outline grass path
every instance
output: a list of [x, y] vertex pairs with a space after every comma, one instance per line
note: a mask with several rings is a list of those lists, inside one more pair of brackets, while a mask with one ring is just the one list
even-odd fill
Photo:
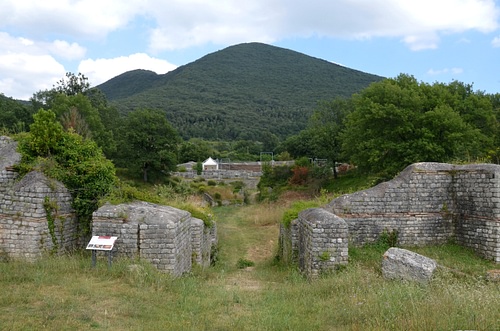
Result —
[[[276, 244], [278, 236], [278, 228], [277, 224], [266, 225], [262, 226], [252, 221], [251, 213], [255, 212], [255, 209], [243, 207], [238, 209], [232, 208], [218, 210], [219, 216], [218, 229], [221, 259], [220, 263], [225, 267], [228, 272], [225, 281], [225, 287], [232, 290], [255, 291], [260, 290], [264, 287], [262, 283], [266, 282], [260, 274], [272, 261], [276, 253]], [[240, 270], [237, 266], [239, 259], [250, 261], [255, 265]]]

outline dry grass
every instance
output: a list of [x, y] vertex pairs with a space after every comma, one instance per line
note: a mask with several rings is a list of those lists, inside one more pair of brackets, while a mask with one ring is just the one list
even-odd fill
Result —
[[[464, 278], [441, 270], [428, 286], [384, 280], [373, 266], [380, 263], [380, 253], [361, 249], [346, 269], [331, 275], [327, 275], [311, 283], [304, 279], [295, 269], [273, 263], [278, 232], [276, 223], [282, 207], [269, 205], [241, 207], [226, 207], [217, 209], [220, 249], [220, 261], [214, 268], [194, 270], [191, 274], [175, 279], [159, 272], [143, 261], [116, 259], [111, 269], [107, 270], [105, 258], [100, 259], [96, 269], [90, 268], [90, 256], [85, 254], [66, 257], [47, 257], [35, 263], [15, 262], [0, 262], [0, 330], [295, 330], [456, 330], [461, 329], [498, 330], [500, 318], [500, 283], [487, 282], [481, 275], [496, 266], [456, 247], [437, 247], [427, 252], [448, 266], [469, 274]], [[255, 267], [239, 270], [236, 265], [239, 258], [255, 261]], [[256, 220], [257, 215], [266, 221]], [[129, 265], [138, 265], [131, 270]]]

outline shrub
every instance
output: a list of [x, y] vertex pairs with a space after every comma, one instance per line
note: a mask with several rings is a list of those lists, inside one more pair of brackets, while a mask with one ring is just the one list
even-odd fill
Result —
[[254, 262], [243, 258], [240, 258], [237, 262], [237, 267], [240, 269], [244, 269], [248, 267], [254, 266], [255, 264]]
[[80, 229], [87, 235], [90, 231], [90, 225], [92, 214], [98, 207], [99, 199], [109, 193], [117, 181], [114, 165], [111, 161], [107, 160], [101, 150], [93, 140], [85, 139], [76, 133], [64, 131], [51, 110], [41, 110], [33, 116], [34, 122], [30, 127], [30, 132], [15, 137], [19, 141], [18, 150], [22, 155], [22, 159], [18, 169], [21, 175], [33, 170], [39, 170], [49, 177], [61, 181], [71, 193], [73, 198], [72, 206], [78, 219]]
[[293, 168], [292, 167], [293, 176], [289, 179], [290, 184], [295, 185], [301, 185], [305, 184], [308, 178], [309, 171], [308, 167], [301, 166], [297, 166]]
[[297, 201], [293, 203], [292, 204], [289, 209], [284, 212], [282, 223], [286, 228], [289, 228], [292, 221], [298, 218], [298, 215], [300, 212], [309, 208], [314, 208], [318, 207], [323, 204], [318, 200], [310, 200], [308, 201]]

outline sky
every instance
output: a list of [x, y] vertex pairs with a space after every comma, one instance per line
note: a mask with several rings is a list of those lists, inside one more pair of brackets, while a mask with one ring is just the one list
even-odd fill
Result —
[[126, 71], [137, 69], [146, 69], [162, 74], [229, 46], [247, 42], [260, 42], [289, 49], [354, 69], [386, 77], [395, 77], [402, 73], [413, 75], [418, 80], [426, 83], [460, 81], [487, 93], [500, 93], [500, 0], [230, 0], [0, 0], [0, 94], [17, 99], [28, 100], [35, 92], [51, 88], [68, 72], [85, 74], [92, 86], [98, 85]]

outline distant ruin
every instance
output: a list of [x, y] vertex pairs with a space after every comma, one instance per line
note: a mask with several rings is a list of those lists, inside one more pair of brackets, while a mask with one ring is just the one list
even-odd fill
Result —
[[[417, 163], [408, 167], [396, 178], [367, 190], [345, 195], [335, 199], [321, 209], [335, 215], [346, 223], [348, 230], [345, 234], [339, 232], [325, 240], [320, 234], [324, 233], [333, 220], [322, 224], [324, 228], [311, 226], [314, 221], [307, 216], [311, 211], [302, 212], [297, 220], [293, 221], [288, 229], [281, 225], [280, 238], [280, 253], [284, 259], [296, 262], [304, 273], [313, 277], [323, 270], [332, 268], [330, 260], [325, 257], [332, 258], [338, 250], [332, 247], [332, 243], [347, 242], [358, 245], [375, 242], [384, 231], [398, 233], [398, 244], [406, 246], [418, 246], [445, 243], [452, 240], [461, 245], [472, 248], [480, 256], [500, 264], [500, 165], [487, 164], [467, 165], [456, 165], [437, 163]], [[309, 270], [303, 266], [314, 264], [315, 270]], [[299, 262], [306, 259], [312, 259], [309, 263]], [[346, 263], [341, 258], [335, 263]], [[309, 254], [312, 248], [315, 254]], [[342, 224], [337, 219], [335, 224]]]

